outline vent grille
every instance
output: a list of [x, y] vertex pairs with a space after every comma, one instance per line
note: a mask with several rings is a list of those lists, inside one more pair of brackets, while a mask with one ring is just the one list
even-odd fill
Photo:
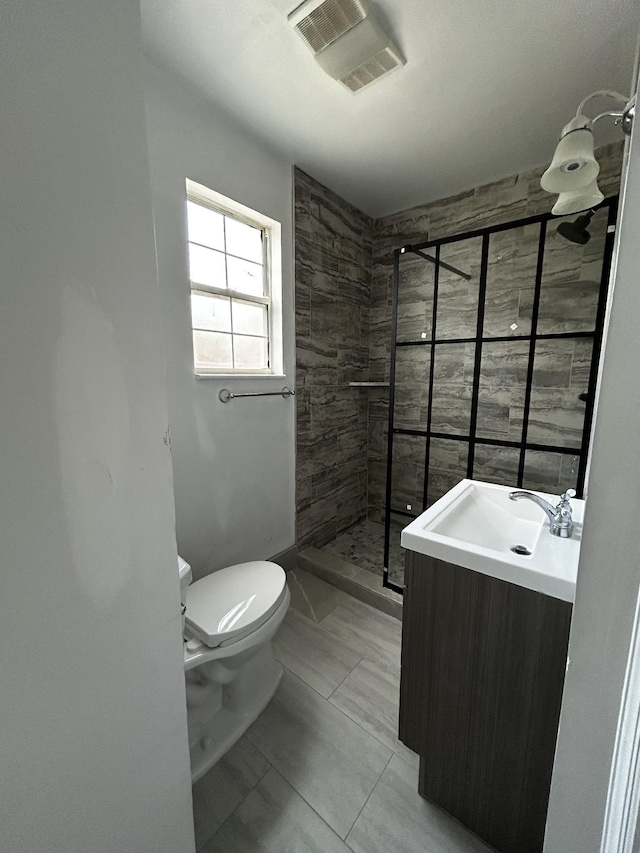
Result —
[[[325, 0], [310, 11], [308, 15], [295, 24], [295, 28], [311, 49], [316, 53], [330, 44], [367, 16], [363, 4], [357, 0]], [[297, 10], [291, 14], [297, 14]]]
[[363, 63], [348, 74], [339, 80], [352, 92], [356, 92], [403, 64], [399, 58], [391, 49], [387, 47]]

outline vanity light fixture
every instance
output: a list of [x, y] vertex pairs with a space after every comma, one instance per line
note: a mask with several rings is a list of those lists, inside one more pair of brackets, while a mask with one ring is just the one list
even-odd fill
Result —
[[[593, 128], [596, 122], [605, 117], [614, 117], [617, 124], [621, 124], [624, 134], [630, 134], [635, 112], [635, 96], [631, 99], [617, 92], [608, 90], [599, 90], [589, 95], [580, 103], [575, 117], [563, 129], [551, 163], [541, 178], [541, 186], [546, 192], [558, 194], [558, 198], [552, 210], [554, 215], [568, 215], [592, 208], [601, 202], [604, 198], [597, 185], [597, 179], [600, 167], [594, 155]], [[585, 105], [594, 98], [608, 98], [624, 105], [622, 110], [609, 109], [591, 118], [587, 118], [583, 113]]]

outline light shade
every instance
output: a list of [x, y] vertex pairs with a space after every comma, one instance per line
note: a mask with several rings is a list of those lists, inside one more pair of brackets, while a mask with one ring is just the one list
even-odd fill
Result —
[[567, 193], [590, 185], [597, 177], [600, 167], [594, 156], [594, 140], [592, 131], [587, 128], [578, 128], [569, 132], [563, 136], [557, 146], [552, 162], [541, 178], [541, 187], [549, 193]]
[[568, 215], [590, 209], [598, 205], [604, 199], [604, 195], [600, 192], [595, 179], [585, 187], [567, 192], [560, 193], [556, 202], [552, 209], [552, 213], [557, 216]]

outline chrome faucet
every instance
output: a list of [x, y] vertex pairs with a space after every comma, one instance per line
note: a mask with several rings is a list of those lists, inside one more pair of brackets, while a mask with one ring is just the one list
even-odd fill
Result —
[[550, 530], [551, 534], [563, 538], [569, 538], [573, 530], [572, 509], [570, 503], [570, 499], [576, 496], [576, 491], [573, 489], [568, 489], [561, 497], [559, 502], [555, 508], [545, 500], [530, 492], [526, 491], [514, 491], [509, 494], [509, 498], [514, 501], [523, 498], [531, 500], [548, 514], [550, 522]]

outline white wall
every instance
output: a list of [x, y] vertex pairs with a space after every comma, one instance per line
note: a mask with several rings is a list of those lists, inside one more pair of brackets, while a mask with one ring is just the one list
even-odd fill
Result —
[[125, 0], [6, 0], [0, 28], [0, 110], [2, 118], [0, 245], [2, 292], [0, 316], [0, 396], [3, 414], [0, 447], [0, 684], [0, 849], [12, 853], [84, 853], [88, 852], [185, 853], [193, 850], [193, 837], [170, 455], [164, 442], [167, 418], [141, 79], [138, 4]]
[[639, 283], [640, 255], [640, 120], [636, 118], [629, 154], [627, 180], [623, 192], [614, 285], [600, 380], [599, 400], [593, 439], [588, 497], [569, 650], [570, 663], [565, 685], [544, 853], [568, 853], [599, 850], [624, 676], [640, 580], [640, 550], [637, 542], [640, 519], [640, 381], [639, 366], [640, 292]]
[[[181, 86], [167, 74], [147, 64], [145, 89], [153, 203], [167, 361], [169, 411], [175, 490], [177, 538], [180, 553], [191, 563], [196, 578], [229, 564], [250, 559], [266, 559], [294, 545], [295, 537], [294, 469], [295, 465], [294, 400], [275, 397], [236, 400], [224, 405], [218, 398], [218, 391], [225, 387], [233, 391], [278, 391], [286, 384], [294, 387], [294, 343], [292, 261], [292, 167], [211, 104]], [[238, 378], [194, 380], [191, 336], [185, 202], [185, 181], [187, 177], [281, 222], [283, 239], [285, 378]]]

